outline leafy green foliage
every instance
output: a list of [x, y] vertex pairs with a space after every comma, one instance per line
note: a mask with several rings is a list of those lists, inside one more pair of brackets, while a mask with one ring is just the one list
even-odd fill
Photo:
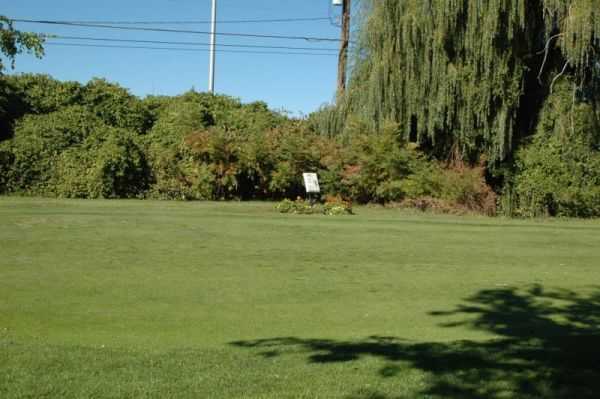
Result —
[[48, 184], [54, 172], [61, 153], [69, 147], [82, 143], [101, 123], [98, 119], [85, 108], [78, 106], [73, 106], [46, 115], [26, 115], [16, 126], [14, 139], [0, 143], [0, 150], [6, 154], [4, 158], [9, 160], [3, 167], [6, 181], [5, 186], [8, 191], [43, 194], [47, 191], [52, 191]]
[[[148, 98], [146, 102], [154, 114], [156, 121], [146, 140], [149, 158], [155, 183], [150, 195], [162, 198], [198, 199], [265, 198], [271, 193], [268, 183], [275, 156], [274, 149], [278, 142], [277, 126], [287, 123], [286, 118], [269, 110], [264, 103], [242, 104], [237, 100], [224, 96], [215, 96], [191, 91], [175, 98]], [[294, 178], [300, 194], [299, 178], [297, 174]]]
[[224, 96], [215, 96], [192, 91], [176, 97], [150, 97], [140, 101], [120, 87], [97, 79], [85, 85], [71, 82], [59, 82], [46, 76], [20, 75], [0, 79], [5, 84], [10, 118], [16, 121], [14, 138], [0, 144], [0, 189], [4, 192], [83, 198], [120, 198], [143, 197], [186, 200], [257, 199], [297, 198], [305, 195], [302, 172], [318, 172], [324, 197], [337, 197], [342, 202], [324, 206], [324, 213], [348, 212], [343, 203], [356, 202], [401, 203], [432, 208], [457, 209], [493, 214], [495, 209], [495, 195], [485, 181], [484, 167], [450, 166], [430, 159], [416, 145], [408, 144], [404, 139], [398, 122], [386, 121], [376, 133], [359, 117], [348, 119], [343, 135], [321, 135], [314, 120], [292, 120], [269, 110], [264, 103], [242, 104], [239, 100]]
[[302, 214], [306, 215], [311, 214], [318, 214], [322, 213], [322, 208], [319, 206], [313, 205], [301, 198], [297, 198], [294, 202], [286, 198], [275, 206], [276, 210], [281, 213], [298, 214]]
[[82, 97], [84, 89], [78, 82], [62, 82], [52, 78], [48, 75], [32, 74], [15, 75], [5, 76], [1, 81], [13, 91], [9, 112], [16, 120], [23, 115], [31, 113], [36, 114], [41, 114], [50, 113], [74, 105], [83, 105], [82, 101]]
[[87, 137], [81, 145], [73, 146], [62, 153], [59, 159], [53, 183], [55, 194], [61, 197], [78, 198], [128, 198], [142, 195], [148, 184], [148, 169], [143, 151], [138, 142], [137, 136], [125, 130], [114, 128], [106, 128]]
[[516, 174], [507, 187], [505, 195], [513, 197], [512, 212], [525, 216], [536, 216], [549, 215], [583, 217], [600, 216], [600, 124], [589, 104], [584, 102], [574, 102], [568, 83], [557, 87], [553, 95], [547, 100], [542, 113], [537, 133], [528, 145], [519, 150], [516, 159]]
[[0, 78], [0, 141], [10, 138], [12, 134], [12, 127], [13, 119], [11, 114], [9, 110], [13, 103], [13, 92], [12, 87], [9, 86], [5, 80]]
[[79, 106], [72, 106], [45, 115], [28, 115], [17, 124], [15, 131], [15, 139], [0, 144], [1, 162], [4, 179], [4, 190], [14, 192], [71, 197], [91, 198], [106, 197], [128, 197], [140, 194], [147, 183], [147, 169], [142, 149], [137, 143], [137, 135], [124, 130], [108, 126], [86, 108]]
[[350, 202], [342, 200], [341, 198], [332, 196], [328, 198], [324, 204], [317, 203], [313, 203], [299, 197], [294, 201], [285, 198], [274, 207], [279, 213], [304, 215], [319, 214], [330, 216], [353, 215], [352, 205]]
[[12, 21], [3, 15], [0, 15], [0, 77], [5, 69], [5, 66], [2, 57], [3, 56], [9, 59], [10, 64], [14, 69], [15, 60], [16, 56], [24, 51], [33, 54], [39, 58], [43, 57], [44, 51], [43, 47], [44, 39], [42, 35], [15, 30]]
[[[13, 123], [24, 115], [29, 114], [45, 114], [61, 110], [74, 105], [85, 107], [96, 115], [106, 124], [131, 130], [142, 134], [152, 125], [152, 115], [145, 105], [137, 98], [124, 89], [118, 86], [99, 79], [93, 80], [84, 86], [76, 82], [61, 82], [46, 75], [28, 74], [21, 75], [5, 76], [0, 78], [0, 112], [4, 112], [6, 124], [6, 129], [11, 129]], [[8, 131], [4, 136], [11, 136]]]
[[492, 161], [506, 160], [512, 152], [519, 137], [530, 135], [537, 116], [538, 107], [543, 101], [553, 80], [561, 75], [572, 76], [578, 85], [597, 91], [598, 86], [594, 79], [600, 74], [597, 64], [600, 34], [600, 0], [472, 0], [468, 1], [422, 0], [363, 1], [366, 7], [359, 24], [354, 66], [346, 95], [338, 101], [335, 116], [328, 110], [322, 111], [315, 122], [324, 133], [343, 133], [352, 120], [360, 120], [377, 132], [387, 120], [398, 123], [404, 139], [417, 142], [434, 154], [445, 157], [452, 152], [462, 159], [477, 160], [483, 152]]
[[370, 136], [365, 135], [354, 137], [351, 146], [350, 162], [344, 168], [341, 181], [345, 196], [355, 199], [360, 202], [366, 202], [373, 200], [381, 203], [399, 201], [408, 195], [420, 196], [429, 194], [434, 188], [427, 179], [416, 179], [417, 176], [424, 176], [432, 172], [423, 169], [435, 168], [434, 164], [430, 163], [418, 152], [397, 142], [394, 136], [390, 135]]
[[101, 79], [94, 79], [87, 84], [83, 89], [82, 102], [92, 110], [107, 124], [111, 126], [127, 129], [141, 134], [146, 132], [151, 126], [152, 121], [150, 113], [141, 100], [131, 94], [125, 89]]

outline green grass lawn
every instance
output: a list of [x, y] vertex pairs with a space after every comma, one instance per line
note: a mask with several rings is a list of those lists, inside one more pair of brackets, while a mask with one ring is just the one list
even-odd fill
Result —
[[268, 203], [190, 203], [138, 201], [67, 201], [0, 197], [0, 398], [323, 398], [384, 399], [413, 398], [597, 398], [600, 391], [600, 221], [531, 221], [427, 215], [393, 210], [358, 208], [356, 216], [339, 217], [278, 215]]

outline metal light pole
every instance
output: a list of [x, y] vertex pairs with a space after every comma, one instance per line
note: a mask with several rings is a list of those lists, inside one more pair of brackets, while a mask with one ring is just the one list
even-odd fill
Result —
[[215, 72], [215, 63], [216, 31], [217, 5], [217, 0], [212, 0], [212, 11], [211, 24], [210, 47], [209, 74], [208, 91], [212, 94], [214, 94]]

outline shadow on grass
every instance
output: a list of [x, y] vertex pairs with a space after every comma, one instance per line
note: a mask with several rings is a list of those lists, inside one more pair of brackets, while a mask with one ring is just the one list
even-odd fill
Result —
[[[442, 398], [496, 399], [505, 398], [572, 398], [585, 399], [598, 398], [600, 394], [600, 292], [585, 296], [566, 290], [545, 290], [539, 285], [523, 291], [513, 288], [484, 290], [469, 298], [454, 310], [430, 313], [436, 316], [464, 316], [464, 321], [441, 324], [445, 328], [466, 327], [491, 332], [500, 338], [483, 342], [463, 341], [448, 343], [409, 343], [394, 337], [373, 336], [361, 341], [343, 341], [286, 337], [231, 343], [237, 347], [256, 348], [265, 357], [283, 356], [287, 350], [299, 350], [307, 353], [307, 360], [312, 363], [354, 362], [366, 356], [378, 357], [388, 362], [378, 373], [381, 379], [397, 377], [408, 366], [425, 372], [428, 377], [426, 387], [417, 393]], [[395, 397], [383, 393], [371, 392], [348, 397], [352, 399], [392, 399]]]

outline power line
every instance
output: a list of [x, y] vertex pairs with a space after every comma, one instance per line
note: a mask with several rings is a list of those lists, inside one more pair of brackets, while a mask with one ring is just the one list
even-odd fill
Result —
[[[156, 50], [191, 52], [208, 52], [208, 49], [179, 48], [169, 47], [139, 46], [115, 45], [87, 44], [77, 43], [48, 42], [44, 45], [60, 46], [75, 47], [108, 48], [123, 49], [133, 49]], [[260, 54], [294, 55], [321, 56], [335, 56], [335, 54], [301, 52], [267, 51], [256, 51], [234, 50], [216, 50], [217, 52], [222, 53]]]
[[[209, 46], [209, 43], [202, 43], [186, 41], [169, 41], [149, 40], [127, 39], [122, 39], [86, 36], [67, 36], [52, 34], [44, 34], [45, 38], [51, 40], [55, 39], [68, 40], [81, 40], [107, 42], [135, 43], [144, 44], [154, 44], [177, 45], [200, 46]], [[271, 49], [292, 50], [303, 50], [314, 51], [337, 52], [339, 49], [331, 48], [319, 48], [305, 47], [283, 46], [254, 45], [234, 44], [223, 44], [217, 43], [216, 47], [247, 48]]]
[[[68, 26], [123, 30], [136, 31], [171, 33], [197, 34], [210, 35], [211, 33], [207, 31], [184, 30], [176, 29], [153, 28], [137, 27], [129, 27], [112, 25], [79, 23], [73, 23], [62, 21], [36, 20], [23, 19], [14, 19], [13, 22]], [[339, 42], [339, 38], [316, 37], [308, 36], [294, 36], [278, 35], [256, 34], [243, 33], [217, 32], [216, 35], [223, 36], [260, 38], [267, 39], [303, 40], [308, 41], [316, 41]]]
[[[158, 21], [113, 21], [91, 20], [68, 20], [59, 22], [65, 22], [79, 24], [98, 24], [121, 25], [182, 25], [205, 24], [209, 24], [212, 22], [208, 20], [184, 20], [164, 21], [166, 20]], [[276, 23], [301, 22], [324, 21], [330, 20], [328, 17], [310, 17], [306, 18], [292, 18], [270, 19], [252, 19], [230, 20], [218, 20], [217, 24], [235, 24], [258, 23]]]

